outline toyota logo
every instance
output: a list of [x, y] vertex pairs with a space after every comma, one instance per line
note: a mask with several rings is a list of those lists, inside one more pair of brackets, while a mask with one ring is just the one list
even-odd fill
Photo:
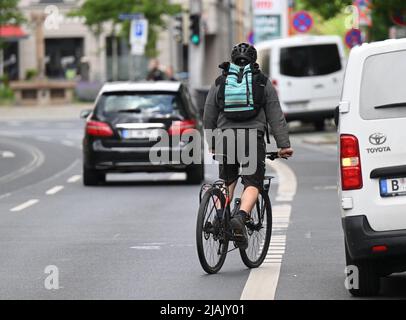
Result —
[[371, 135], [370, 134], [369, 141], [372, 145], [381, 145], [385, 143], [387, 139], [386, 135], [385, 135], [381, 133], [375, 133]]

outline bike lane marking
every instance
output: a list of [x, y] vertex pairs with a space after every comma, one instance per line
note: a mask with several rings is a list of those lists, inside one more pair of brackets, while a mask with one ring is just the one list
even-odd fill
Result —
[[21, 211], [39, 202], [39, 200], [37, 199], [32, 199], [28, 201], [27, 201], [22, 204], [11, 209], [9, 210], [12, 212], [16, 212]]
[[261, 267], [251, 270], [241, 296], [241, 300], [274, 300], [279, 278], [283, 257], [286, 247], [286, 237], [292, 206], [288, 203], [293, 200], [297, 190], [297, 181], [296, 176], [291, 168], [280, 160], [268, 164], [275, 170], [278, 177], [279, 183], [276, 197], [276, 201], [284, 203], [272, 206], [273, 218], [272, 235], [270, 244], [267, 255]]

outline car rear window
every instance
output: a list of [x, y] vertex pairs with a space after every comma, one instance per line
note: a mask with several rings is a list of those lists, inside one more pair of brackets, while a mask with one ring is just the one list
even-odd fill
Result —
[[322, 45], [317, 45], [299, 46], [282, 48], [280, 54], [280, 73], [283, 75], [295, 77], [305, 77], [327, 75], [341, 70], [342, 68], [340, 56], [337, 44], [324, 44]]
[[99, 99], [97, 103], [97, 109], [105, 114], [105, 115], [123, 112], [156, 115], [177, 115], [181, 113], [183, 108], [182, 107], [180, 98], [177, 94], [169, 93], [152, 93], [126, 92], [114, 92], [110, 93], [104, 93]]
[[364, 62], [360, 98], [360, 114], [363, 119], [368, 120], [398, 118], [402, 118], [406, 117], [406, 88], [405, 84], [406, 66], [406, 50], [391, 52], [368, 57]]

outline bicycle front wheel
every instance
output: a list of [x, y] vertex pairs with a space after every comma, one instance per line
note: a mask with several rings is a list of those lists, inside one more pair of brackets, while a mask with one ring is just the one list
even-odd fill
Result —
[[209, 274], [216, 274], [221, 268], [225, 261], [228, 249], [228, 241], [224, 229], [224, 222], [215, 219], [217, 213], [215, 208], [224, 208], [225, 204], [225, 198], [223, 193], [218, 188], [212, 188], [205, 193], [202, 199], [199, 209], [196, 230], [196, 241], [199, 260], [203, 269]]
[[240, 253], [243, 263], [249, 268], [257, 268], [262, 264], [267, 254], [270, 242], [272, 231], [272, 210], [270, 201], [267, 193], [262, 192], [259, 195], [258, 199], [254, 208], [251, 212], [251, 221], [247, 224], [248, 242], [248, 246], [246, 250], [240, 249]]

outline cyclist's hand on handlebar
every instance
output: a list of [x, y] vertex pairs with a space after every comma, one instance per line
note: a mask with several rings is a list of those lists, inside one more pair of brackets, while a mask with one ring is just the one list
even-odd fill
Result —
[[279, 152], [279, 156], [282, 158], [288, 158], [292, 157], [292, 156], [294, 152], [295, 151], [291, 148], [281, 148]]

